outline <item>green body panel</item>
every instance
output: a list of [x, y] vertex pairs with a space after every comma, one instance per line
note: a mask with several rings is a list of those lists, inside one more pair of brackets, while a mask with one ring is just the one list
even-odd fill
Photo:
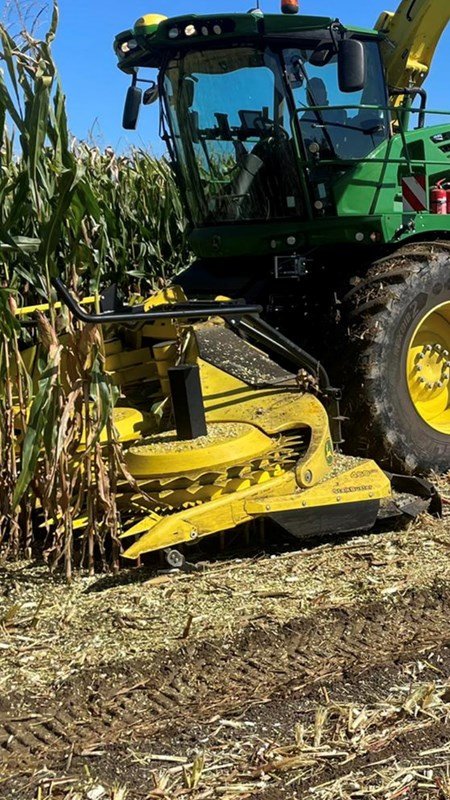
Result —
[[[403, 213], [402, 178], [414, 173], [426, 174], [429, 188], [439, 179], [450, 178], [450, 152], [445, 152], [431, 140], [433, 136], [450, 133], [450, 119], [448, 125], [441, 125], [405, 133], [405, 139], [399, 133], [375, 150], [368, 159], [348, 168], [344, 175], [331, 182], [335, 206], [335, 215], [320, 216], [304, 221], [277, 222], [273, 221], [257, 224], [231, 224], [192, 230], [190, 241], [196, 256], [205, 258], [256, 255], [278, 255], [292, 253], [304, 248], [326, 246], [336, 244], [361, 246], [371, 246], [404, 241], [414, 236], [428, 232], [439, 233], [450, 231], [450, 215]], [[343, 166], [339, 161], [330, 162], [330, 170], [342, 172]], [[410, 160], [405, 158], [405, 141], [408, 146]], [[287, 238], [295, 237], [295, 244], [287, 244]]]
[[[357, 233], [364, 233], [363, 243], [371, 244], [370, 234], [377, 231], [384, 239], [395, 224], [394, 220], [385, 231], [383, 227], [384, 221], [382, 217], [360, 217], [352, 219], [351, 224], [343, 226], [342, 219], [335, 217], [322, 218], [312, 221], [296, 221], [275, 223], [271, 222], [198, 228], [191, 233], [190, 244], [195, 254], [201, 258], [277, 255], [293, 254], [310, 247], [318, 247], [328, 244], [354, 244]], [[292, 244], [288, 243], [288, 239], [295, 239]]]
[[[402, 201], [401, 184], [402, 178], [413, 173], [426, 173], [429, 187], [439, 180], [450, 177], [450, 153], [442, 151], [438, 144], [433, 141], [433, 137], [450, 132], [450, 119], [448, 124], [407, 132], [403, 140], [400, 134], [396, 135], [373, 152], [367, 161], [363, 161], [334, 183], [333, 190], [338, 215], [342, 216], [390, 214], [394, 212], [402, 213]], [[407, 145], [408, 157], [405, 152], [405, 142]]]

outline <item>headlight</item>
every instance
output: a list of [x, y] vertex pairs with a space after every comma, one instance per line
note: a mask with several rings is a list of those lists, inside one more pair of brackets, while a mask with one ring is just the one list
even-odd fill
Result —
[[168, 31], [168, 36], [170, 39], [174, 39], [178, 38], [180, 34], [180, 30], [176, 27], [172, 28]]
[[222, 28], [220, 25], [216, 24], [213, 27], [213, 33], [217, 35], [221, 35], [222, 33]]
[[192, 24], [188, 24], [190, 25], [187, 25], [184, 31], [185, 35], [189, 37], [197, 34], [197, 32], [195, 26]]
[[120, 48], [123, 54], [125, 54], [137, 48], [138, 44], [136, 40], [132, 39], [128, 41], [123, 43], [122, 44]]

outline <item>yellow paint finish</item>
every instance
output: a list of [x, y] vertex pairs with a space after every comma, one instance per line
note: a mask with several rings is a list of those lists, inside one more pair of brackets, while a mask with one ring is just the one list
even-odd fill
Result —
[[139, 29], [142, 28], [148, 29], [147, 33], [151, 32], [152, 33], [156, 32], [157, 28], [161, 22], [167, 20], [166, 16], [159, 14], [153, 14], [145, 14], [137, 20], [135, 24], [135, 32], [139, 34]]
[[111, 339], [113, 340], [108, 340], [104, 342], [104, 350], [106, 357], [114, 354], [119, 353], [123, 350], [123, 346], [122, 342], [118, 339]]
[[144, 478], [166, 478], [170, 476], [179, 476], [209, 469], [215, 470], [236, 465], [240, 465], [264, 455], [273, 449], [273, 441], [253, 425], [240, 425], [238, 430], [234, 433], [234, 425], [229, 425], [230, 432], [228, 437], [222, 441], [208, 443], [205, 436], [205, 442], [200, 449], [190, 449], [181, 442], [175, 450], [160, 452], [150, 439], [128, 449], [125, 457], [128, 469], [134, 477]]
[[171, 286], [157, 292], [146, 300], [144, 304], [144, 310], [148, 311], [155, 308], [176, 303], [182, 303], [187, 302], [187, 297], [181, 287], [175, 286]]
[[[117, 433], [118, 440], [123, 443], [139, 440], [143, 434], [147, 433], [151, 430], [152, 424], [152, 418], [135, 409], [126, 407], [115, 407], [112, 413], [112, 421]], [[108, 434], [106, 426], [101, 432], [100, 437], [100, 443], [105, 444], [108, 440]], [[85, 447], [85, 435], [83, 433], [79, 450], [82, 451]]]
[[[142, 337], [160, 341], [169, 340], [176, 340], [178, 333], [178, 327], [175, 320], [167, 319], [146, 323], [141, 330]], [[144, 304], [144, 311], [150, 311], [159, 307], [178, 303], [185, 303], [187, 300], [186, 296], [181, 288], [177, 286], [172, 286], [160, 291], [146, 300]]]
[[[118, 407], [113, 409], [113, 424], [118, 434], [119, 441], [122, 442], [134, 441], [150, 428], [150, 420], [144, 414], [133, 408]], [[106, 431], [102, 431], [100, 442], [107, 441]]]
[[[186, 542], [193, 541], [212, 534], [231, 529], [242, 523], [251, 519], [245, 507], [246, 501], [252, 495], [256, 496], [268, 487], [273, 494], [279, 493], [284, 494], [295, 491], [295, 479], [292, 473], [288, 473], [261, 486], [252, 487], [239, 493], [226, 495], [218, 499], [167, 517], [157, 524], [151, 519], [148, 532], [123, 553], [125, 558], [134, 559], [145, 553], [177, 545]], [[142, 521], [138, 525], [126, 532], [130, 536], [141, 532], [146, 521]]]
[[387, 41], [381, 43], [382, 56], [387, 71], [388, 85], [396, 87], [421, 86], [429, 71], [439, 41], [450, 19], [450, 3], [446, 0], [402, 0], [395, 13], [384, 12], [379, 18], [375, 27], [387, 35]]
[[156, 494], [151, 494], [157, 505], [158, 499], [162, 504], [167, 504], [170, 508], [177, 509], [194, 504], [209, 502], [225, 495], [243, 491], [255, 485], [261, 485], [269, 481], [273, 478], [281, 475], [283, 471], [279, 465], [275, 465], [270, 472], [266, 470], [259, 470], [237, 478], [227, 479], [207, 485], [196, 483], [191, 488], [162, 491]]
[[150, 362], [152, 358], [151, 352], [149, 348], [144, 348], [140, 349], [127, 351], [122, 350], [112, 354], [107, 355], [105, 361], [105, 370], [109, 372], [123, 369], [128, 367]]
[[164, 319], [162, 320], [157, 320], [145, 324], [140, 331], [143, 339], [148, 339], [161, 341], [162, 340], [176, 340], [178, 331], [176, 326], [172, 320], [168, 319]]
[[119, 370], [114, 371], [109, 374], [110, 379], [112, 384], [116, 386], [125, 386], [151, 380], [158, 380], [158, 374], [153, 360], [150, 360], [146, 363], [142, 363]]
[[318, 482], [330, 471], [332, 463], [328, 460], [330, 437], [328, 416], [323, 406], [315, 396], [278, 388], [255, 390], [243, 382], [208, 363], [198, 359], [206, 411], [207, 421], [245, 421], [257, 426], [268, 435], [308, 428], [311, 432], [311, 441], [306, 455], [299, 461], [296, 471], [299, 486], [311, 486]]
[[[160, 523], [155, 524], [154, 519], [148, 520], [148, 531], [124, 553], [125, 558], [134, 559], [145, 553], [172, 547], [199, 539], [212, 534], [232, 529], [240, 524], [271, 513], [304, 508], [318, 508], [334, 505], [383, 499], [391, 496], [391, 489], [389, 480], [373, 461], [367, 461], [311, 489], [299, 491], [292, 473], [288, 473], [265, 484], [223, 497], [162, 519]], [[128, 536], [141, 534], [146, 524], [145, 519], [127, 532]]]
[[[50, 306], [48, 303], [28, 306], [19, 308], [15, 311], [15, 316], [19, 317], [24, 316], [30, 315], [38, 311], [44, 313], [50, 311], [50, 307], [56, 310], [62, 309], [63, 305], [61, 302], [57, 301]], [[93, 297], [87, 297], [79, 301], [79, 305], [86, 305], [95, 304], [97, 298]]]
[[433, 429], [444, 434], [450, 434], [450, 303], [444, 303], [436, 308], [422, 319], [413, 336], [408, 350], [407, 367], [407, 380], [410, 397], [419, 416]]
[[318, 508], [333, 505], [384, 499], [392, 496], [390, 481], [382, 470], [372, 461], [368, 460], [349, 470], [322, 482], [314, 488], [298, 492], [292, 495], [273, 497], [267, 494], [257, 499], [250, 499], [246, 504], [246, 509], [251, 516], [306, 508]]

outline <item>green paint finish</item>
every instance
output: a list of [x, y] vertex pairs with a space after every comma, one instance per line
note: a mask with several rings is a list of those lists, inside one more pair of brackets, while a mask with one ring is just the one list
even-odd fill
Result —
[[[284, 255], [294, 253], [306, 248], [338, 243], [343, 244], [372, 245], [370, 234], [377, 233], [384, 241], [391, 232], [393, 226], [383, 229], [383, 217], [356, 217], [343, 226], [342, 219], [335, 217], [326, 217], [312, 221], [248, 224], [226, 225], [193, 229], [190, 238], [191, 247], [197, 256], [206, 258], [260, 255]], [[400, 226], [402, 218], [401, 214], [395, 222]], [[295, 238], [295, 243], [289, 244], [291, 237]]]
[[[264, 14], [255, 12], [246, 14], [185, 15], [170, 18], [160, 23], [156, 31], [147, 35], [142, 25], [117, 34], [114, 44], [114, 48], [119, 61], [118, 65], [121, 70], [129, 74], [139, 67], [160, 67], [167, 53], [183, 47], [191, 47], [199, 43], [216, 45], [222, 42], [235, 41], [241, 38], [258, 40], [262, 36], [280, 36], [329, 28], [335, 20], [329, 17], [296, 15]], [[194, 24], [200, 35], [170, 39], [169, 34], [170, 29], [178, 28], [182, 31], [190, 24]], [[201, 33], [201, 27], [223, 22], [224, 31], [219, 35], [213, 34], [206, 36]], [[349, 27], [350, 32], [378, 37], [378, 33], [372, 29]], [[138, 47], [124, 54], [121, 49], [122, 45], [133, 39]]]
[[[439, 180], [450, 177], [450, 118], [449, 123], [406, 133], [404, 140], [399, 133], [373, 151], [366, 161], [346, 166], [347, 172], [342, 175], [343, 165], [336, 161], [330, 163], [329, 178], [334, 204], [334, 213], [317, 217], [313, 220], [251, 224], [224, 225], [193, 230], [190, 241], [195, 254], [200, 257], [221, 257], [247, 255], [278, 255], [296, 252], [305, 248], [344, 244], [353, 244], [359, 247], [401, 242], [426, 233], [450, 232], [450, 216], [439, 216], [431, 213], [407, 214], [403, 213], [402, 178], [412, 173], [426, 174], [429, 188]], [[295, 245], [288, 246], [288, 237], [295, 237]], [[410, 160], [405, 159], [405, 141], [408, 147]], [[432, 141], [441, 136], [443, 141]], [[337, 171], [341, 176], [333, 179]]]
[[400, 134], [394, 136], [375, 150], [367, 160], [350, 169], [345, 175], [334, 182], [333, 193], [338, 215], [345, 217], [350, 216], [402, 213], [402, 178], [415, 173], [427, 175], [428, 185], [432, 187], [439, 179], [450, 178], [450, 152], [440, 149], [446, 146], [445, 142], [432, 141], [434, 137], [450, 135], [450, 118], [447, 124], [404, 133], [407, 150]]

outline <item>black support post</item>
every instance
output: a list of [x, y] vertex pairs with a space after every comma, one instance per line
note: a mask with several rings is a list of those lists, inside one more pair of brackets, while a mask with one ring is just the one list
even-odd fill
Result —
[[168, 374], [177, 435], [180, 440], [192, 440], [207, 435], [207, 428], [203, 398], [200, 379], [199, 367], [191, 365], [181, 365], [168, 369]]

